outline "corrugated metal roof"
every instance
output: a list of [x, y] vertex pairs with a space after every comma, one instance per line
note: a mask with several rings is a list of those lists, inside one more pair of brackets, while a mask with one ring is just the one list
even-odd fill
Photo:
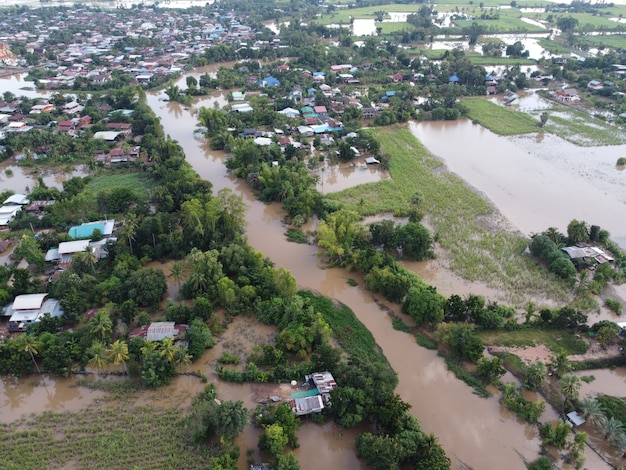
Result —
[[290, 400], [290, 405], [294, 413], [299, 416], [322, 411], [324, 407], [321, 395], [317, 395], [312, 397], [300, 398]]
[[146, 334], [146, 339], [153, 341], [160, 341], [166, 338], [174, 338], [179, 331], [175, 328], [175, 322], [155, 322], [151, 323]]
[[44, 301], [48, 294], [46, 293], [41, 293], [39, 294], [30, 294], [20, 295], [15, 298], [13, 305], [13, 310], [23, 310], [40, 309]]
[[329, 393], [337, 387], [337, 383], [331, 373], [327, 372], [320, 373], [312, 373], [311, 377], [315, 385], [321, 394]]
[[29, 203], [30, 202], [27, 197], [26, 195], [20, 194], [15, 194], [7, 198], [4, 202], [4, 204], [13, 204], [24, 205]]
[[67, 254], [71, 254], [83, 251], [85, 251], [89, 244], [90, 240], [77, 240], [70, 242], [63, 242], [59, 244], [58, 252], [62, 255]]

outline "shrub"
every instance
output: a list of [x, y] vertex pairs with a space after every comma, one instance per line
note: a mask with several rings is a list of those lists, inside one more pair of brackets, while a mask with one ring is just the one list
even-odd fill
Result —
[[619, 300], [610, 298], [606, 298], [604, 303], [607, 308], [619, 315], [621, 315], [623, 306]]

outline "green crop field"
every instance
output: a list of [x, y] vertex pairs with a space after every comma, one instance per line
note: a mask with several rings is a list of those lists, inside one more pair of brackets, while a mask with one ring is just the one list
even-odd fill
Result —
[[501, 135], [514, 135], [534, 132], [538, 131], [537, 120], [525, 113], [519, 112], [496, 104], [482, 98], [471, 97], [463, 99], [462, 104], [468, 108], [468, 117], [494, 132]]

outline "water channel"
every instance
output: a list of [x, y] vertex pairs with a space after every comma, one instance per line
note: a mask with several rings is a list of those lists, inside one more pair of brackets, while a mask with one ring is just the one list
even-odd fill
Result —
[[[245, 183], [232, 177], [224, 167], [224, 153], [211, 151], [204, 138], [194, 132], [196, 121], [194, 108], [165, 102], [163, 92], [147, 93], [148, 103], [160, 118], [166, 133], [181, 144], [190, 163], [202, 178], [212, 181], [214, 191], [227, 187], [241, 195], [247, 206], [248, 239], [252, 246], [294, 274], [300, 287], [311, 289], [347, 304], [370, 330], [399, 378], [398, 394], [412, 406], [411, 413], [419, 418], [425, 431], [436, 433], [453, 462], [453, 468], [500, 469], [525, 469], [525, 463], [537, 457], [540, 443], [534, 427], [525, 425], [499, 404], [497, 397], [482, 399], [473, 394], [471, 389], [452, 375], [435, 352], [419, 347], [411, 336], [393, 329], [388, 315], [382, 311], [372, 294], [361, 287], [351, 287], [346, 282], [349, 276], [364, 284], [355, 274], [338, 269], [323, 269], [317, 257], [317, 247], [285, 242], [281, 208], [275, 204], [264, 204], [256, 200]], [[560, 216], [572, 206], [559, 199], [562, 204], [533, 196], [533, 191], [519, 193], [525, 184], [542, 191], [561, 184], [576, 197], [579, 189], [565, 177], [572, 174], [553, 175], [554, 167], [541, 167], [543, 159], [518, 150], [525, 141], [497, 137], [468, 122], [444, 124], [432, 123], [413, 124], [411, 129], [433, 153], [443, 158], [451, 169], [489, 196], [518, 227], [527, 232], [562, 223]], [[362, 468], [354, 456], [349, 433], [342, 433], [330, 424], [320, 429], [307, 423], [301, 434], [300, 461], [312, 461], [323, 453], [325, 462], [339, 468]], [[28, 383], [18, 383], [19, 393], [9, 394], [11, 384], [4, 380], [1, 395], [8, 397], [0, 404], [3, 417], [6, 410], [76, 409], [79, 399], [86, 404], [96, 401], [100, 396], [81, 390], [72, 402], [73, 389], [67, 391], [68, 398], [63, 405], [34, 405], [33, 401], [41, 401], [34, 392], [28, 393]], [[220, 384], [220, 395], [226, 399], [249, 399], [249, 390], [245, 387]], [[191, 396], [202, 386], [191, 378], [181, 376], [172, 387]], [[242, 449], [256, 446], [257, 434], [248, 430], [240, 442]], [[588, 455], [587, 467], [600, 469], [607, 467], [594, 454]], [[597, 191], [589, 194], [602, 204], [616, 201]], [[619, 234], [619, 227], [612, 227], [607, 214], [607, 221], [586, 217]], [[199, 365], [208, 376], [211, 372], [211, 360], [203, 360]], [[471, 162], [474, 154], [489, 160], [485, 163]], [[484, 174], [492, 165], [499, 171], [496, 176]], [[467, 136], [461, 151], [450, 143], [463, 141]], [[543, 419], [553, 419], [557, 416], [550, 409]], [[432, 278], [447, 282], [445, 276], [436, 273]], [[537, 175], [545, 176], [541, 184], [533, 182]], [[15, 95], [28, 94], [15, 85]], [[527, 197], [531, 202], [525, 204], [515, 199]], [[46, 383], [64, 386], [50, 378]], [[340, 186], [352, 184], [348, 177]], [[533, 165], [541, 166], [539, 171], [532, 172]], [[469, 286], [463, 280], [457, 280], [458, 285]], [[575, 182], [584, 185], [586, 180], [581, 178]], [[497, 155], [506, 161], [498, 164]], [[448, 286], [447, 290], [455, 291], [456, 286]], [[573, 217], [564, 216], [565, 224]], [[509, 161], [514, 148], [517, 153]], [[425, 267], [426, 272], [438, 268]], [[504, 179], [498, 183], [495, 179], [500, 176]], [[550, 176], [562, 178], [555, 181]]]

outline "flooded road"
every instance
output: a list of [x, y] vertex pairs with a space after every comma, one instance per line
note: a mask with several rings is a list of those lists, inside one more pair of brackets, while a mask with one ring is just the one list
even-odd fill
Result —
[[538, 233], [553, 225], [566, 234], [567, 224], [573, 219], [583, 220], [609, 230], [612, 238], [622, 246], [626, 246], [626, 226], [623, 222], [623, 216], [626, 212], [626, 174], [615, 169], [616, 155], [626, 154], [626, 146], [578, 147], [553, 135], [527, 135], [509, 138], [500, 136], [466, 119], [456, 121], [411, 123], [409, 128], [431, 153], [442, 159], [451, 171], [457, 174], [492, 201], [502, 214], [525, 234]]

